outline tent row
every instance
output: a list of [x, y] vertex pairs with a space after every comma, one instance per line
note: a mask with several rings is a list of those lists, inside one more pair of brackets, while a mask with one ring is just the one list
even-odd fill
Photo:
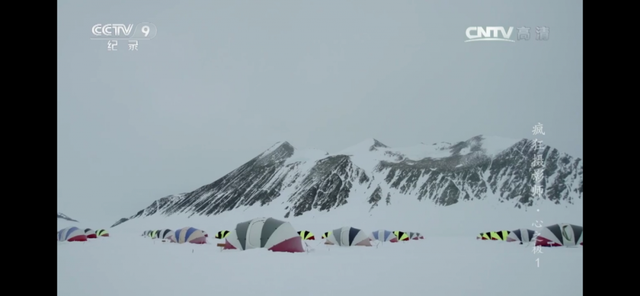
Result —
[[[371, 233], [369, 237], [370, 240], [384, 242], [388, 241], [393, 242], [414, 240], [425, 239], [419, 232], [408, 232], [396, 231], [382, 230], [378, 230]], [[316, 240], [315, 234], [311, 231], [304, 230], [295, 232], [300, 236], [303, 241], [308, 240]], [[331, 237], [332, 231], [324, 232], [321, 238], [325, 240], [329, 239], [327, 244], [332, 244], [335, 239], [335, 235]], [[226, 230], [216, 232], [215, 239], [223, 239], [227, 237], [232, 231]]]
[[[288, 222], [272, 218], [261, 217], [238, 223], [234, 230], [224, 230], [216, 232], [215, 239], [225, 239], [224, 244], [219, 244], [223, 250], [246, 250], [262, 248], [275, 252], [305, 252], [304, 241], [309, 240], [317, 240], [313, 232], [305, 230], [298, 231]], [[354, 227], [341, 227], [324, 233], [321, 238], [325, 240], [324, 244], [344, 247], [361, 246], [372, 246], [371, 241], [378, 241], [383, 242], [388, 241], [393, 242], [425, 239], [419, 232], [411, 232], [380, 230], [370, 233]]]
[[530, 243], [535, 241], [535, 246], [553, 247], [557, 247], [561, 246], [570, 247], [579, 245], [583, 245], [583, 227], [577, 225], [565, 223], [560, 223], [540, 228], [539, 232], [531, 229], [518, 229], [510, 231], [505, 230], [492, 232], [484, 232], [479, 234], [477, 239], [482, 240], [495, 240], [511, 242]]
[[176, 230], [168, 229], [152, 230], [148, 230], [143, 232], [142, 236], [154, 239], [159, 239], [168, 241], [174, 243], [182, 244], [184, 243], [201, 244], [205, 244], [207, 241], [208, 234], [203, 230], [198, 229], [193, 227], [186, 227]]
[[83, 230], [77, 227], [68, 227], [58, 231], [57, 236], [57, 240], [60, 241], [76, 242], [80, 241], [83, 242], [89, 239], [95, 239], [99, 237], [109, 237], [109, 233], [104, 229], [94, 230], [90, 228], [87, 228]]

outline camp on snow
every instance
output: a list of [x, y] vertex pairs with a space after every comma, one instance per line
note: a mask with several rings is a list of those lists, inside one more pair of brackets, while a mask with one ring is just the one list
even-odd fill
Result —
[[305, 252], [302, 243], [302, 239], [290, 223], [272, 218], [264, 218], [257, 218], [237, 224], [235, 228], [226, 238], [223, 250], [245, 250], [262, 248], [275, 252]]

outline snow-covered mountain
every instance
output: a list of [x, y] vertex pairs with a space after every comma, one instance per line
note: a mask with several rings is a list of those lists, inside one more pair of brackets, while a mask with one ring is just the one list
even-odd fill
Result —
[[[531, 139], [514, 140], [480, 135], [454, 144], [444, 142], [418, 145], [405, 148], [391, 148], [374, 139], [369, 139], [342, 151], [332, 154], [317, 150], [298, 150], [287, 142], [279, 142], [253, 159], [219, 179], [188, 193], [177, 194], [161, 198], [129, 218], [123, 218], [116, 222], [113, 227], [132, 219], [153, 216], [170, 216], [180, 214], [192, 216], [207, 216], [219, 214], [243, 207], [266, 207], [273, 208], [274, 217], [286, 218], [300, 216], [311, 211], [325, 212], [339, 208], [351, 202], [366, 204], [367, 210], [373, 212], [409, 199], [444, 206], [449, 206], [470, 201], [479, 201], [497, 203], [512, 203], [514, 208], [521, 209], [542, 203], [569, 206], [582, 199], [583, 187], [583, 160], [570, 156], [544, 144], [537, 149]], [[541, 155], [544, 162], [544, 175], [540, 184], [545, 189], [542, 197], [534, 197], [532, 193], [535, 155]]]
[[60, 212], [57, 213], [57, 215], [58, 219], [62, 219], [72, 222], [77, 222], [79, 221], [75, 220]]

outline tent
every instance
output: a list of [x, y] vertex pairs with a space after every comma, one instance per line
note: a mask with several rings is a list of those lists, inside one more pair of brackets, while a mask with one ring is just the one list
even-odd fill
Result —
[[220, 231], [216, 233], [215, 238], [218, 239], [222, 239], [227, 237], [230, 233], [230, 231], [226, 230], [222, 230], [224, 231]]
[[372, 246], [370, 240], [369, 236], [363, 231], [359, 229], [351, 227], [341, 227], [343, 228], [334, 229], [327, 238], [325, 244], [330, 245], [336, 245], [345, 247], [358, 246]]
[[86, 228], [84, 231], [84, 232], [88, 239], [96, 239], [97, 237], [96, 233], [91, 229], [90, 228]]
[[485, 240], [490, 240], [490, 238], [488, 234], [488, 232], [482, 232], [484, 233], [480, 233], [476, 239]]
[[477, 239], [488, 240], [499, 240], [503, 241], [508, 239], [507, 238], [510, 233], [510, 231], [497, 231], [495, 232], [490, 232], [480, 233], [480, 234], [477, 238]]
[[400, 231], [394, 231], [393, 234], [397, 237], [389, 241], [396, 243], [394, 242], [403, 241], [407, 241], [410, 239], [408, 234], [404, 232]]
[[535, 231], [534, 230], [526, 229], [518, 229], [516, 230], [510, 231], [510, 232], [507, 237], [506, 241], [509, 242], [513, 242], [528, 243], [534, 240], [535, 235]]
[[299, 231], [297, 232], [303, 240], [315, 240], [315, 237], [313, 233], [309, 231]]
[[396, 238], [392, 231], [384, 230], [377, 230], [372, 233], [372, 236], [374, 240], [382, 242], [391, 241], [391, 240]]
[[424, 237], [418, 232], [409, 232], [409, 239], [411, 240], [415, 240], [424, 239]]
[[323, 233], [322, 238], [322, 239], [326, 239], [330, 236], [331, 232], [330, 231], [328, 232]]
[[80, 229], [77, 227], [68, 227], [58, 231], [58, 241], [67, 241], [71, 242], [80, 241], [87, 241], [87, 237], [84, 231]]
[[237, 224], [235, 228], [226, 238], [223, 249], [230, 250], [234, 249], [243, 250], [262, 248], [275, 252], [305, 252], [302, 244], [302, 240], [300, 236], [289, 222], [282, 221], [272, 218], [266, 218], [257, 218]]
[[155, 239], [159, 238], [160, 234], [162, 231], [163, 230], [155, 230], [154, 233], [153, 239]]
[[109, 237], [109, 233], [104, 229], [102, 229], [95, 231], [95, 232], [98, 238], [99, 237]]
[[156, 238], [164, 240], [166, 239], [170, 239], [174, 234], [174, 231], [170, 229], [165, 229], [158, 232], [156, 232]]
[[185, 243], [200, 244], [206, 244], [206, 239], [205, 232], [201, 230], [191, 227], [185, 227], [174, 231], [174, 235], [171, 237], [171, 241], [177, 243], [181, 244]]
[[541, 228], [540, 234], [536, 239], [536, 246], [554, 247], [558, 246], [573, 247], [579, 245], [583, 245], [583, 227], [581, 226], [565, 223], [560, 223]]

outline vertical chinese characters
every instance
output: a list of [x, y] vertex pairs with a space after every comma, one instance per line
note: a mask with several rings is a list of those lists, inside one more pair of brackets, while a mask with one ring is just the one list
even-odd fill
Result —
[[[544, 253], [542, 251], [542, 246], [537, 244], [537, 238], [540, 234], [538, 230], [536, 230], [534, 234], [534, 236], [532, 240], [534, 244], [532, 252], [535, 255], [540, 254]], [[543, 223], [544, 222], [540, 220], [540, 221], [537, 220], [531, 225], [537, 228], [541, 228]], [[540, 260], [539, 255], [538, 255], [536, 259], [536, 263], [537, 267], [540, 267]]]
[[[533, 185], [531, 190], [532, 198], [537, 199], [544, 197], [544, 170], [545, 166], [544, 157], [542, 149], [542, 140], [534, 139], [532, 144], [533, 158], [531, 165], [533, 170], [532, 177], [533, 181]], [[538, 254], [542, 254], [542, 250], [541, 246], [537, 244], [537, 238], [540, 234], [538, 230], [536, 230], [532, 241], [534, 242], [533, 251], [532, 251], [534, 255]], [[534, 124], [532, 132], [534, 136], [539, 135], [545, 135], [542, 124], [539, 123], [535, 125]], [[543, 221], [536, 220], [532, 225], [537, 228], [541, 228]], [[538, 268], [540, 265], [540, 258], [536, 257], [536, 264]], [[541, 210], [537, 209], [537, 213]]]

